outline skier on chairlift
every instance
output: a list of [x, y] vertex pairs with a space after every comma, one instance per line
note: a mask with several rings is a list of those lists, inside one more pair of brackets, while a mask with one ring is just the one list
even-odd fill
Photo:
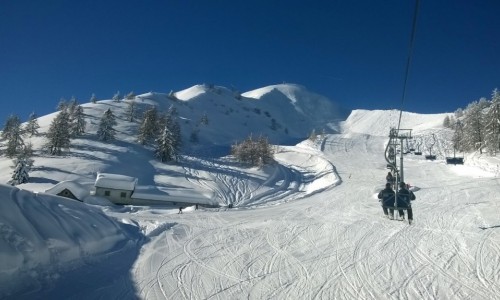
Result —
[[[401, 208], [405, 208], [407, 211], [407, 213], [409, 224], [411, 224], [413, 220], [413, 214], [411, 206], [411, 201], [415, 200], [416, 198], [413, 192], [408, 189], [408, 185], [404, 182], [400, 182], [400, 188], [398, 192], [398, 199], [397, 206]], [[403, 221], [404, 219], [404, 211], [400, 209], [400, 218], [401, 216]]]
[[394, 212], [395, 194], [394, 190], [392, 188], [392, 184], [388, 182], [387, 182], [384, 189], [378, 193], [378, 198], [381, 203], [383, 210], [385, 216], [390, 219], [394, 219]]
[[386, 177], [386, 182], [391, 184], [391, 187], [393, 187], [395, 182], [395, 178], [393, 176], [391, 172], [388, 172], [387, 176]]

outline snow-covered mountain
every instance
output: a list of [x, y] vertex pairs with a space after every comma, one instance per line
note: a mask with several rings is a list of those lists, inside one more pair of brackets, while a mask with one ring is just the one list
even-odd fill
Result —
[[[93, 181], [97, 172], [108, 172], [134, 176], [138, 174], [148, 174], [140, 180], [145, 184], [153, 184], [163, 180], [152, 179], [159, 176], [151, 149], [137, 144], [137, 132], [140, 118], [143, 112], [153, 105], [165, 113], [171, 106], [176, 108], [183, 138], [183, 153], [197, 156], [219, 156], [229, 154], [229, 146], [251, 135], [264, 135], [274, 144], [289, 145], [305, 139], [313, 129], [317, 132], [335, 132], [340, 116], [340, 108], [329, 99], [311, 92], [299, 85], [283, 84], [270, 86], [245, 93], [241, 95], [224, 87], [207, 85], [197, 85], [175, 93], [168, 94], [151, 92], [139, 95], [135, 99], [118, 101], [108, 100], [81, 104], [84, 109], [87, 123], [85, 134], [72, 140], [72, 148], [62, 157], [49, 157], [43, 153], [44, 135], [57, 112], [39, 118], [40, 135], [27, 139], [32, 142], [35, 150], [35, 160], [31, 183], [27, 184], [25, 188], [42, 191], [59, 181], [77, 179], [81, 181]], [[96, 135], [100, 118], [109, 107], [117, 118], [116, 143], [104, 143], [97, 140]], [[6, 183], [10, 178], [9, 168], [12, 164], [12, 160], [1, 157], [0, 166], [5, 172], [0, 173], [0, 182]], [[128, 121], [127, 106], [132, 101], [136, 103], [136, 119], [132, 122]], [[78, 172], [73, 172], [74, 167], [65, 162], [68, 156], [74, 158], [74, 163], [79, 165]], [[49, 174], [39, 174], [39, 170], [43, 172], [49, 167], [55, 169]], [[197, 134], [198, 142], [190, 142], [192, 133]], [[208, 124], [200, 124], [203, 116], [208, 117]]]
[[[186, 147], [190, 152], [178, 164], [162, 164], [153, 158], [151, 148], [138, 145], [135, 140], [138, 123], [126, 121], [126, 103], [109, 100], [83, 104], [88, 124], [86, 134], [72, 141], [72, 148], [62, 157], [51, 157], [39, 151], [43, 144], [43, 135], [56, 113], [39, 118], [41, 136], [30, 138], [36, 151], [30, 182], [16, 187], [0, 185], [0, 298], [13, 299], [111, 298], [130, 299], [242, 299], [330, 299], [334, 298], [409, 299], [500, 299], [498, 217], [498, 159], [474, 154], [467, 156], [465, 166], [449, 166], [444, 163], [450, 131], [441, 125], [446, 114], [426, 115], [403, 112], [401, 128], [413, 129], [414, 136], [425, 144], [433, 134], [437, 140], [434, 149], [439, 157], [433, 163], [420, 156], [406, 155], [405, 173], [417, 196], [414, 206], [415, 222], [412, 226], [382, 218], [376, 195], [383, 185], [386, 172], [383, 152], [390, 126], [396, 126], [397, 111], [354, 110], [346, 120], [338, 124], [327, 111], [336, 109], [323, 98], [295, 85], [272, 86], [239, 95], [228, 89], [199, 85], [170, 95], [155, 93], [140, 94], [135, 100], [142, 112], [151, 104], [165, 110], [173, 104], [177, 108], [186, 140], [192, 130], [199, 129], [200, 143]], [[138, 177], [141, 184], [194, 191], [213, 197], [223, 206], [234, 204], [233, 210], [185, 208], [183, 215], [170, 207], [117, 206], [96, 197], [88, 196], [83, 203], [43, 193], [61, 181], [70, 180], [91, 191], [97, 171]], [[276, 145], [275, 164], [261, 168], [246, 168], [223, 156], [205, 155], [202, 149], [214, 144], [226, 146], [250, 133], [269, 135]], [[118, 117], [116, 142], [104, 143], [96, 140], [95, 133], [100, 117], [110, 107]], [[293, 139], [304, 139], [313, 128], [332, 131], [314, 143], [307, 140], [294, 145], [281, 145]], [[0, 181], [5, 182], [10, 178], [12, 160], [1, 157]], [[210, 120], [205, 128], [197, 123], [205, 112]], [[271, 129], [271, 118], [282, 127]]]

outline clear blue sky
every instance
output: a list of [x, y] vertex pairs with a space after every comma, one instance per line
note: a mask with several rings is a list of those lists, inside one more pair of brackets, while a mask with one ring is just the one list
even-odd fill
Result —
[[[176, 91], [201, 83], [211, 83], [235, 88], [243, 92], [268, 85], [285, 82], [302, 84], [310, 90], [324, 95], [348, 108], [381, 109], [399, 108], [415, 0], [390, 0], [250, 1], [218, 0], [209, 1], [179, 0], [64, 1], [0, 0], [0, 96], [3, 108], [0, 117], [3, 126], [5, 118], [13, 112], [24, 121], [32, 110], [40, 115], [53, 112], [61, 97], [68, 99], [74, 96], [82, 103], [88, 102], [92, 92], [100, 99], [109, 98], [117, 91], [142, 93], [150, 91], [165, 92]], [[450, 112], [482, 97], [490, 97], [492, 89], [500, 86], [500, 0], [421, 0], [412, 67], [410, 73], [405, 110], [422, 113]]]

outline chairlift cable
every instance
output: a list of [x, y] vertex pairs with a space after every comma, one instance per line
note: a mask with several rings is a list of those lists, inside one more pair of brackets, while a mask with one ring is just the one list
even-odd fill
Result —
[[416, 0], [415, 5], [411, 34], [408, 54], [406, 66], [405, 76], [403, 85], [403, 89], [401, 101], [401, 106], [398, 123], [398, 131], [400, 128], [401, 120], [402, 116], [403, 108], [406, 96], [407, 86], [409, 75], [414, 45], [416, 32], [417, 22], [419, 10], [419, 4], [420, 0]]

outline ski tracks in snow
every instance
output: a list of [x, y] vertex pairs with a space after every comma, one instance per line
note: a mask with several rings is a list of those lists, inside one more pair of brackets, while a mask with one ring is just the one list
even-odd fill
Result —
[[[251, 175], [236, 172], [233, 166], [225, 169], [221, 163], [213, 161], [202, 167], [185, 168], [186, 175], [192, 182], [214, 190], [224, 203], [237, 203], [248, 208], [224, 211], [203, 211], [169, 216], [169, 222], [177, 225], [150, 239], [134, 268], [140, 298], [147, 299], [422, 299], [500, 299], [500, 251], [498, 231], [482, 230], [469, 224], [484, 224], [480, 196], [482, 192], [464, 179], [455, 183], [445, 165], [409, 160], [407, 177], [420, 187], [414, 206], [415, 223], [411, 226], [404, 222], [392, 221], [381, 217], [382, 211], [373, 195], [374, 191], [382, 188], [386, 172], [382, 154], [385, 138], [344, 137], [339, 135], [329, 137], [324, 144], [325, 159], [331, 160], [341, 175], [342, 184], [337, 187], [285, 205], [269, 205], [303, 197], [310, 175], [305, 168], [286, 164], [286, 151], [280, 158], [281, 164], [270, 172]], [[428, 174], [436, 174], [437, 178], [450, 178], [448, 183], [439, 183]], [[313, 159], [310, 153], [304, 153], [304, 158]]]

